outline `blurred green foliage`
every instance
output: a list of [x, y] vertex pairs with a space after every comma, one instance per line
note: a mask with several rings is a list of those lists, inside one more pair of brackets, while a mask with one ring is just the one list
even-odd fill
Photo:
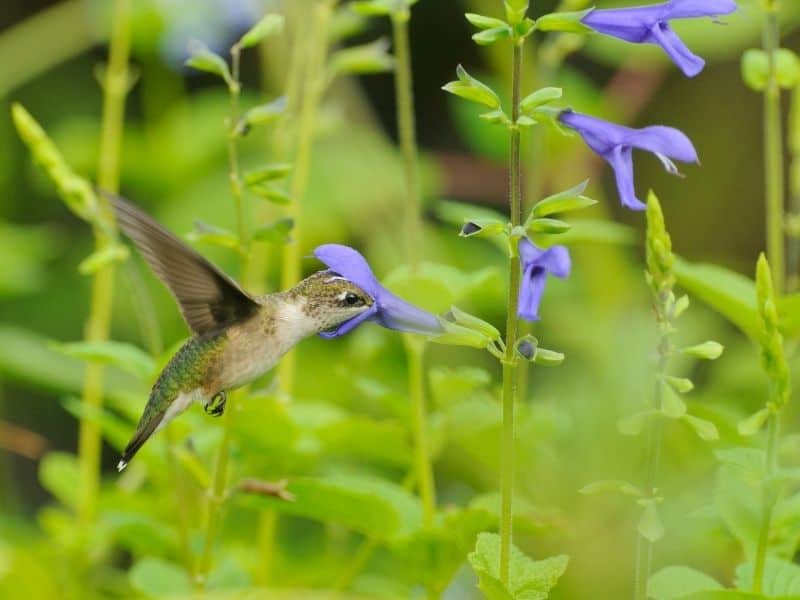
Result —
[[[110, 3], [88, 0], [7, 4], [0, 8], [0, 90], [5, 108], [0, 119], [0, 454], [0, 598], [158, 598], [415, 598], [431, 589], [449, 599], [476, 598], [497, 583], [491, 549], [499, 513], [499, 369], [491, 358], [467, 348], [431, 345], [426, 353], [430, 432], [439, 507], [434, 526], [423, 529], [414, 480], [406, 367], [401, 337], [370, 324], [339, 340], [310, 339], [299, 348], [297, 389], [291, 399], [277, 392], [271, 374], [255, 385], [233, 414], [232, 486], [223, 510], [224, 524], [203, 595], [194, 591], [194, 559], [202, 551], [205, 497], [222, 428], [195, 408], [154, 439], [122, 476], [112, 471], [160, 368], [187, 333], [173, 301], [135, 257], [119, 269], [113, 317], [113, 343], [90, 347], [80, 342], [89, 296], [88, 279], [77, 270], [92, 248], [90, 231], [68, 211], [15, 135], [8, 108], [20, 101], [40, 120], [75, 172], [92, 180], [98, 160], [101, 92], [94, 79], [102, 69]], [[672, 367], [693, 380], [692, 413], [717, 427], [719, 440], [701, 441], [687, 419], [667, 429], [663, 440], [659, 513], [667, 535], [658, 544], [650, 593], [655, 599], [759, 597], [711, 590], [748, 584], [759, 527], [763, 439], [741, 433], [739, 423], [765, 406], [769, 384], [759, 365], [754, 259], [763, 243], [759, 98], [739, 81], [738, 56], [759, 43], [760, 15], [757, 0], [742, 0], [740, 12], [723, 28], [699, 22], [677, 26], [691, 47], [709, 59], [708, 71], [688, 88], [661, 55], [596, 36], [545, 83], [565, 88], [564, 105], [635, 125], [663, 122], [687, 130], [700, 150], [704, 168], [690, 168], [686, 181], [665, 180], [656, 161], [641, 164], [636, 176], [658, 190], [676, 254], [677, 285], [693, 300], [674, 337], [677, 347], [712, 338], [724, 344], [726, 353], [713, 363], [676, 355]], [[643, 222], [638, 215], [623, 215], [618, 225], [612, 178], [581, 144], [548, 130], [525, 138], [527, 205], [593, 175], [589, 195], [603, 201], [563, 237], [573, 250], [574, 276], [550, 282], [536, 334], [568, 356], [561, 369], [531, 371], [529, 394], [518, 407], [515, 533], [513, 560], [523, 574], [533, 560], [564, 554], [547, 565], [563, 575], [548, 596], [555, 599], [620, 598], [629, 595], [638, 517], [617, 494], [579, 494], [588, 483], [609, 480], [641, 481], [645, 460], [641, 438], [618, 435], [618, 420], [639, 410], [651, 393], [658, 334], [645, 278]], [[195, 221], [235, 230], [226, 163], [227, 93], [211, 76], [189, 74], [180, 65], [190, 36], [223, 49], [275, 3], [137, 1], [132, 64], [137, 77], [128, 100], [121, 163], [122, 191], [167, 225], [232, 274], [239, 257]], [[507, 54], [472, 49], [465, 10], [501, 17], [496, 1], [419, 1], [412, 10], [412, 43], [423, 167], [425, 214], [422, 256], [438, 266], [424, 267], [416, 288], [394, 290], [437, 313], [454, 303], [496, 325], [504, 321], [505, 260], [492, 241], [458, 238], [462, 218], [504, 213], [506, 136], [475, 118], [478, 111], [439, 92], [458, 62], [496, 90], [507, 88]], [[403, 281], [402, 166], [394, 140], [391, 77], [336, 79], [319, 113], [307, 200], [301, 207], [304, 257], [320, 242], [349, 243], [361, 249], [388, 287]], [[797, 552], [800, 541], [800, 422], [792, 402], [782, 414], [783, 496], [777, 509], [763, 592], [778, 599], [800, 596]], [[99, 517], [90, 529], [75, 519], [79, 480], [75, 440], [79, 419], [98, 423], [105, 442]], [[282, 38], [253, 51], [243, 62], [244, 105], [264, 105], [283, 93], [289, 49]], [[356, 33], [342, 44], [360, 48], [338, 58], [350, 72], [387, 65], [383, 47], [362, 46], [387, 27], [349, 14], [338, 17], [334, 31]], [[271, 129], [255, 129], [241, 142], [244, 172], [283, 160]], [[800, 300], [787, 295], [776, 306], [793, 382], [797, 382]], [[105, 408], [89, 411], [78, 399], [86, 360], [106, 363]], [[783, 1], [784, 46], [797, 48], [800, 3]], [[260, 276], [263, 290], [275, 290], [280, 274], [278, 245], [266, 244], [267, 268]], [[47, 439], [47, 454], [31, 458], [20, 451], [26, 438], [5, 423]], [[282, 207], [251, 198], [248, 210], [279, 218]], [[156, 337], [141, 310], [142, 285], [157, 320]], [[536, 2], [536, 16], [554, 8], [557, 2]], [[597, 1], [597, 7], [631, 3]], [[309, 258], [303, 271], [320, 267]]]

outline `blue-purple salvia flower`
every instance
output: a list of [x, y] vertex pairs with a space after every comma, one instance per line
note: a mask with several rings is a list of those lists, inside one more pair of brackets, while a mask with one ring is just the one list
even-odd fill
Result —
[[389, 329], [426, 335], [437, 335], [442, 333], [443, 329], [437, 317], [401, 299], [382, 286], [373, 273], [365, 258], [357, 251], [347, 246], [336, 244], [325, 244], [314, 249], [314, 256], [326, 265], [334, 273], [357, 285], [373, 299], [373, 304], [368, 310], [345, 322], [333, 331], [321, 333], [323, 337], [332, 338], [346, 334], [363, 322], [368, 320], [373, 321]]
[[649, 151], [658, 157], [669, 173], [678, 175], [679, 171], [671, 159], [687, 163], [698, 162], [698, 156], [692, 143], [686, 135], [674, 128], [662, 126], [652, 126], [639, 129], [630, 128], [569, 110], [564, 110], [558, 117], [561, 123], [579, 133], [589, 147], [596, 153], [604, 158], [614, 169], [621, 203], [632, 210], [645, 210], [645, 205], [636, 196], [634, 186], [633, 161], [632, 152], [634, 148]]
[[694, 77], [704, 69], [705, 61], [691, 52], [669, 25], [669, 21], [675, 19], [702, 17], [717, 17], [734, 12], [738, 8], [734, 0], [671, 0], [667, 2], [648, 6], [614, 9], [593, 9], [582, 19], [582, 23], [600, 33], [618, 38], [629, 42], [658, 44], [687, 77]]
[[540, 317], [538, 313], [540, 304], [548, 274], [561, 278], [567, 277], [571, 269], [571, 260], [568, 249], [563, 246], [553, 246], [545, 250], [537, 247], [528, 238], [522, 238], [519, 243], [519, 252], [521, 261], [522, 275], [519, 297], [518, 315], [529, 321], [538, 321]]

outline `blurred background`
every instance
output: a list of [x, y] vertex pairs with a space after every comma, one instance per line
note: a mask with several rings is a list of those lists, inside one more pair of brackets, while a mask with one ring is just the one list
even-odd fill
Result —
[[[184, 473], [183, 496], [176, 496], [161, 437], [143, 452], [142, 467], [119, 479], [112, 468], [146, 398], [147, 383], [111, 366], [107, 379], [108, 410], [99, 418], [105, 438], [99, 523], [88, 533], [73, 519], [78, 408], [84, 363], [59, 353], [51, 342], [81, 340], [91, 283], [76, 267], [92, 250], [91, 231], [68, 211], [20, 141], [8, 116], [11, 102], [20, 102], [40, 121], [78, 173], [93, 179], [97, 166], [104, 65], [113, 3], [101, 0], [29, 1], [0, 3], [0, 410], [0, 597], [146, 597], [184, 593], [183, 555], [198, 547], [202, 486]], [[618, 598], [629, 593], [637, 515], [634, 502], [614, 496], [582, 496], [577, 490], [595, 479], [642, 479], [643, 441], [619, 435], [615, 422], [648, 400], [656, 332], [643, 273], [643, 217], [619, 207], [611, 171], [576, 139], [545, 129], [525, 138], [526, 201], [570, 187], [591, 176], [588, 193], [601, 202], [582, 216], [597, 222], [572, 241], [574, 271], [569, 281], [551, 280], [536, 333], [544, 345], [567, 353], [563, 368], [533, 370], [519, 420], [518, 490], [524, 501], [515, 542], [533, 557], [569, 553], [570, 565], [553, 598]], [[703, 166], [685, 165], [685, 178], [672, 178], [651, 155], [637, 157], [637, 189], [658, 191], [676, 252], [689, 260], [721, 264], [750, 276], [764, 243], [761, 97], [742, 84], [738, 59], [746, 48], [760, 46], [761, 15], [756, 0], [742, 0], [740, 11], [717, 25], [705, 19], [676, 26], [690, 47], [709, 62], [696, 80], [686, 80], [659, 51], [593, 36], [553, 70], [533, 68], [534, 49], [526, 57], [526, 85], [562, 85], [565, 105], [632, 126], [668, 124], [688, 133], [698, 149]], [[221, 54], [266, 11], [282, 11], [287, 3], [265, 0], [136, 0], [121, 163], [120, 191], [183, 237], [197, 220], [234, 229], [234, 211], [228, 190], [225, 123], [228, 97], [217, 79], [184, 68], [188, 41], [199, 38]], [[476, 47], [464, 11], [500, 16], [500, 3], [492, 0], [420, 0], [413, 8], [411, 34], [417, 131], [422, 154], [425, 260], [457, 267], [458, 304], [496, 325], [504, 322], [504, 258], [489, 242], [457, 238], [460, 202], [506, 212], [506, 133], [477, 118], [478, 111], [440, 90], [460, 65], [498, 89], [508, 89], [510, 54], [506, 45]], [[341, 340], [309, 340], [299, 348], [298, 387], [291, 403], [270, 396], [270, 376], [263, 383], [264, 397], [247, 402], [235, 436], [235, 476], [267, 479], [326, 473], [368, 474], [399, 483], [410, 466], [405, 360], [400, 337], [369, 324]], [[404, 263], [402, 165], [397, 147], [393, 76], [384, 74], [336, 79], [326, 93], [318, 121], [309, 188], [302, 207], [304, 257], [320, 242], [343, 242], [361, 249], [382, 279]], [[679, 340], [718, 339], [728, 350], [717, 363], [676, 365], [694, 378], [693, 411], [717, 424], [722, 440], [709, 445], [678, 423], [665, 436], [662, 508], [668, 536], [658, 546], [656, 565], [691, 564], [729, 584], [742, 555], [714, 510], [714, 449], [741, 444], [734, 424], [763, 403], [767, 388], [750, 341], [697, 301], [681, 322]], [[491, 505], [498, 485], [499, 371], [494, 361], [478, 351], [435, 346], [426, 353], [439, 506]], [[225, 532], [216, 558], [213, 589], [225, 594], [265, 586], [284, 589], [331, 589], [371, 533], [349, 524], [289, 515], [274, 521], [271, 535], [264, 534], [262, 507], [236, 504], [226, 510]], [[115, 287], [112, 337], [150, 350], [173, 348], [188, 332], [167, 292], [136, 257], [122, 268]], [[372, 597], [421, 597], [421, 574], [439, 558], [381, 542], [347, 583], [352, 593]], [[284, 94], [287, 43], [272, 41], [243, 56], [244, 105], [263, 103]], [[176, 426], [175, 439], [209, 469], [220, 428], [194, 408]], [[349, 34], [333, 44], [349, 46], [392, 35], [388, 19], [343, 19]], [[447, 598], [479, 597], [463, 552], [448, 561]], [[254, 131], [243, 143], [243, 165], [259, 165], [275, 152], [270, 129]], [[800, 2], [782, 2], [783, 46], [800, 51]], [[158, 325], [148, 331], [137, 316], [132, 281], [144, 282]], [[235, 275], [236, 255], [202, 242], [196, 248]], [[274, 291], [279, 279], [278, 249], [270, 246], [261, 288]], [[435, 288], [415, 291], [415, 300], [438, 313], [449, 307]], [[555, 9], [555, 0], [534, 1], [533, 16]], [[291, 4], [303, 36], [305, 1]], [[271, 565], [260, 561], [265, 538], [271, 545]], [[631, 4], [597, 0], [596, 7]], [[305, 273], [320, 268], [308, 258]]]

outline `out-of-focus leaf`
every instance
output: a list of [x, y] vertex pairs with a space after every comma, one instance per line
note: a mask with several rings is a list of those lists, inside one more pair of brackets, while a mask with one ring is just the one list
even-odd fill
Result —
[[662, 569], [651, 576], [648, 582], [648, 596], [656, 600], [678, 600], [696, 592], [700, 592], [721, 589], [723, 587], [716, 580], [702, 572], [692, 568], [683, 566], [670, 566]]
[[79, 398], [73, 397], [69, 397], [64, 399], [62, 403], [67, 411], [79, 420], [85, 420], [97, 424], [100, 428], [104, 437], [111, 445], [120, 450], [124, 448], [129, 440], [131, 435], [131, 430], [130, 425], [124, 422], [109, 411], [83, 403]]
[[570, 219], [571, 228], [556, 238], [549, 236], [537, 237], [535, 241], [545, 247], [555, 244], [594, 243], [625, 245], [632, 245], [636, 243], [636, 236], [634, 230], [630, 227], [602, 220], [582, 219]]
[[233, 83], [228, 65], [223, 58], [213, 52], [204, 43], [197, 41], [193, 41], [189, 47], [190, 57], [185, 61], [186, 66], [202, 71], [217, 75], [223, 79], [229, 86]]
[[[768, 597], [781, 596], [793, 598], [800, 598], [800, 566], [789, 561], [768, 557], [765, 564], [761, 588], [764, 595]], [[752, 589], [754, 570], [754, 565], [750, 563], [743, 563], [736, 568], [736, 587], [743, 590]]]
[[512, 545], [508, 584], [504, 585], [500, 579], [500, 536], [492, 533], [480, 533], [475, 549], [469, 556], [469, 561], [479, 578], [479, 586], [489, 600], [546, 600], [550, 592], [566, 570], [569, 558], [564, 555], [557, 556], [538, 561], [532, 560]]
[[690, 414], [684, 414], [681, 418], [681, 420], [689, 425], [697, 435], [701, 439], [705, 441], [714, 441], [719, 439], [719, 433], [715, 424], [709, 421]]
[[722, 267], [706, 264], [695, 264], [676, 258], [674, 268], [680, 285], [689, 293], [706, 303], [718, 313], [729, 320], [753, 340], [757, 339], [757, 323], [755, 285], [751, 279]]
[[655, 501], [648, 501], [645, 505], [638, 524], [638, 531], [641, 536], [651, 542], [655, 542], [664, 537], [665, 529]]
[[123, 262], [128, 259], [130, 253], [127, 247], [121, 244], [112, 244], [91, 254], [79, 264], [78, 269], [79, 273], [83, 275], [92, 275], [100, 269], [110, 264]]
[[267, 201], [277, 205], [288, 205], [291, 201], [291, 196], [285, 191], [277, 186], [260, 183], [250, 185], [249, 188], [254, 194]]
[[24, 295], [40, 289], [47, 283], [46, 262], [58, 253], [60, 245], [58, 238], [46, 227], [36, 227], [13, 225], [0, 220], [0, 297]]
[[330, 68], [333, 73], [338, 75], [359, 74], [371, 74], [391, 71], [394, 67], [394, 58], [388, 53], [389, 43], [387, 39], [382, 38], [370, 43], [340, 50], [333, 53], [330, 59]]
[[181, 567], [164, 559], [148, 557], [140, 560], [134, 564], [129, 573], [129, 581], [133, 588], [149, 596], [158, 596], [188, 594], [193, 590], [190, 575]]
[[257, 169], [247, 172], [244, 177], [244, 181], [247, 185], [251, 185], [273, 180], [282, 179], [288, 175], [292, 168], [292, 163], [273, 163]]
[[236, 132], [240, 135], [246, 135], [251, 127], [270, 124], [275, 122], [285, 114], [287, 105], [285, 97], [280, 97], [270, 102], [256, 106], [246, 111], [236, 127]]
[[379, 421], [364, 417], [353, 416], [323, 427], [316, 432], [323, 442], [328, 453], [339, 456], [346, 455], [394, 466], [408, 466], [412, 452], [408, 430], [397, 421]]
[[60, 452], [50, 452], [42, 459], [39, 465], [39, 478], [42, 486], [66, 506], [73, 509], [77, 508], [80, 491], [80, 475], [76, 455]]
[[248, 31], [240, 38], [239, 45], [243, 48], [249, 48], [255, 46], [265, 39], [281, 32], [284, 27], [284, 16], [277, 14], [267, 14], [260, 20]]
[[581, 494], [590, 495], [605, 492], [615, 492], [634, 497], [640, 497], [644, 496], [643, 491], [636, 486], [626, 481], [620, 480], [603, 480], [588, 484], [579, 490]]
[[53, 343], [52, 347], [65, 355], [87, 361], [114, 365], [136, 376], [145, 382], [149, 382], [155, 373], [155, 364], [152, 358], [145, 352], [136, 346], [127, 343], [111, 341], [103, 342], [87, 342]]
[[583, 34], [593, 31], [589, 27], [583, 24], [582, 19], [593, 9], [588, 9], [583, 11], [551, 13], [544, 15], [535, 21], [536, 30], [545, 31], [556, 31], [564, 33], [576, 33]]
[[167, 527], [155, 517], [141, 512], [118, 510], [104, 510], [102, 516], [103, 522], [109, 526], [116, 543], [137, 555], [144, 555], [165, 554], [176, 550], [177, 538], [174, 528]]
[[270, 508], [281, 512], [324, 522], [338, 523], [377, 540], [391, 540], [407, 535], [419, 527], [421, 520], [421, 509], [418, 499], [401, 487], [382, 479], [373, 477], [340, 475], [321, 478], [298, 478], [288, 484], [287, 491], [295, 496], [295, 500], [291, 502], [265, 496], [238, 496], [240, 504], [257, 508]]
[[491, 376], [489, 372], [483, 369], [475, 367], [459, 366], [461, 367], [435, 367], [430, 369], [429, 373], [432, 398], [437, 406], [445, 407], [468, 398], [474, 391], [485, 388], [491, 384]]
[[286, 217], [269, 224], [260, 226], [254, 230], [252, 235], [253, 239], [261, 241], [267, 241], [273, 243], [286, 243], [290, 241], [290, 233], [294, 226], [294, 221], [291, 217]]
[[237, 235], [228, 230], [196, 220], [194, 224], [195, 229], [186, 234], [186, 239], [192, 242], [199, 242], [214, 245], [225, 248], [237, 250], [240, 248], [240, 242]]

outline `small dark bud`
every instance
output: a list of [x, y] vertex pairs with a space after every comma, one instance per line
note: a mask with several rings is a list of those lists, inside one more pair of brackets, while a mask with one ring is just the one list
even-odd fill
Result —
[[536, 349], [531, 342], [527, 340], [519, 344], [518, 349], [519, 353], [527, 360], [531, 360], [534, 356]]
[[472, 222], [468, 222], [463, 225], [461, 232], [461, 235], [466, 236], [472, 235], [482, 230], [482, 228], [478, 225]]

